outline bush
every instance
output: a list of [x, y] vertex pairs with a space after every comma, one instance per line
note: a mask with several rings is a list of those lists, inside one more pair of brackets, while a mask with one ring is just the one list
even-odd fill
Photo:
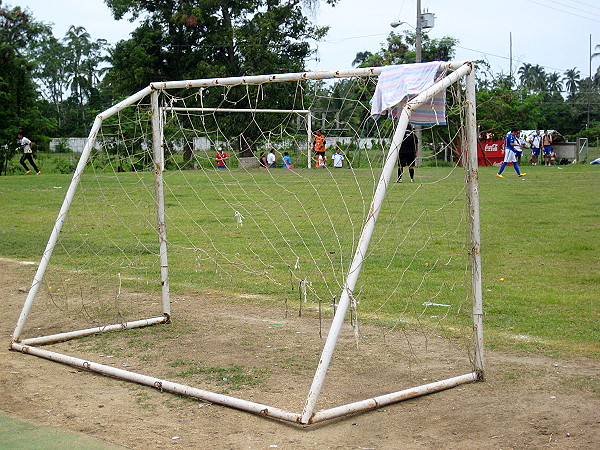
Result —
[[58, 173], [65, 174], [69, 174], [74, 172], [76, 167], [77, 162], [77, 158], [72, 157], [68, 158], [61, 158], [57, 157], [52, 160], [52, 164], [54, 167], [54, 171]]
[[600, 124], [596, 123], [593, 123], [591, 127], [587, 129], [585, 129], [581, 131], [577, 134], [574, 136], [577, 138], [581, 137], [586, 138], [588, 138], [589, 142], [594, 142], [599, 139], [600, 139]]
[[57, 153], [72, 153], [72, 149], [68, 146], [68, 140], [65, 138], [60, 138], [56, 144], [55, 146], [55, 150], [53, 150]]

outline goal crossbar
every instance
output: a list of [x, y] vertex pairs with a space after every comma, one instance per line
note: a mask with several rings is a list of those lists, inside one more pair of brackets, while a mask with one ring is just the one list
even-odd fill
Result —
[[[483, 342], [480, 244], [479, 237], [479, 213], [475, 115], [475, 86], [473, 64], [469, 62], [450, 62], [442, 66], [452, 72], [407, 103], [402, 110], [374, 195], [340, 298], [302, 413], [294, 413], [278, 408], [195, 388], [58, 353], [36, 347], [38, 345], [104, 332], [165, 323], [170, 320], [170, 307], [164, 221], [164, 197], [162, 193], [162, 171], [163, 163], [157, 90], [221, 85], [254, 84], [285, 81], [368, 76], [380, 75], [382, 68], [353, 69], [333, 72], [317, 72], [155, 83], [97, 116], [72, 179], [12, 337], [10, 349], [110, 376], [277, 419], [306, 425], [363, 411], [483, 379]], [[384, 197], [397, 161], [399, 148], [413, 110], [462, 78], [466, 78], [466, 143], [464, 164], [466, 169], [467, 195], [470, 219], [470, 242], [474, 359], [474, 372], [320, 411], [314, 411], [352, 296], [362, 266]], [[102, 121], [149, 94], [152, 94], [153, 124], [153, 140], [155, 176], [158, 198], [158, 225], [161, 250], [161, 278], [163, 289], [163, 316], [124, 324], [118, 324], [22, 340], [21, 334], [75, 193], [91, 152]]]

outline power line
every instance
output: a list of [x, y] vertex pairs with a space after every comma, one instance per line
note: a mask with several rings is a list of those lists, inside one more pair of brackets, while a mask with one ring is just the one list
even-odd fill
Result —
[[555, 0], [545, 0], [551, 3], [554, 3], [559, 5], [562, 6], [580, 11], [586, 14], [591, 14], [591, 15], [600, 17], [600, 14], [599, 14], [592, 12], [579, 8], [564, 4]]
[[[596, 9], [600, 11], [600, 7], [599, 7], [595, 5], [591, 5], [585, 2], [580, 1], [576, 0], [566, 0], [568, 1], [589, 7], [589, 8]], [[559, 3], [561, 2], [553, 1], [555, 3]], [[567, 6], [568, 8], [568, 4], [563, 6]], [[551, 1], [553, 0], [548, 0]]]
[[[574, 16], [586, 19], [595, 22], [600, 23], [600, 20], [599, 20], [589, 17], [571, 12], [570, 11], [561, 9], [546, 5], [547, 4], [537, 2], [533, 0], [525, 0], [530, 3], [535, 4], [539, 6], [557, 11]], [[569, 7], [570, 6], [562, 4], [560, 5], [569, 8]], [[584, 11], [588, 14], [591, 14], [596, 15], [598, 14], [590, 13], [586, 11]], [[561, 3], [555, 2], [552, 3], [556, 3], [560, 4]], [[551, 0], [546, 0], [549, 1], [553, 1]]]
[[336, 41], [330, 40], [323, 40], [318, 42], [322, 42], [332, 44], [339, 44], [345, 41], [349, 40], [365, 38], [381, 36], [389, 36], [389, 33], [379, 33], [375, 34], [367, 35], [355, 36], [347, 37]]
[[[511, 59], [507, 56], [497, 55], [492, 53], [474, 49], [457, 45], [454, 47], [466, 50], [471, 51], [479, 54], [485, 57], [490, 56], [497, 58], [509, 61]], [[565, 73], [567, 69], [561, 69], [548, 66], [539, 65], [546, 70], [550, 70], [556, 72]], [[522, 64], [526, 63], [533, 64], [529, 62], [522, 59], [517, 59], [516, 61]]]

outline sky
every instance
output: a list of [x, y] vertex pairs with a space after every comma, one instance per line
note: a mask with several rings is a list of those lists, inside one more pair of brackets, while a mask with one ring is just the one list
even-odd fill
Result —
[[[558, 72], [562, 77], [566, 70], [578, 68], [582, 79], [590, 75], [590, 39], [592, 52], [600, 51], [600, 1], [591, 0], [421, 0], [422, 11], [435, 14], [435, 26], [426, 32], [434, 39], [450, 36], [459, 39], [455, 60], [472, 60], [483, 59], [489, 63], [493, 73], [509, 74], [512, 65], [513, 75], [523, 63], [538, 64], [549, 73]], [[317, 56], [308, 62], [308, 70], [333, 70], [349, 68], [358, 51], [378, 52], [391, 31], [402, 32], [416, 26], [416, 0], [340, 0], [334, 8], [322, 4], [309, 17], [318, 24], [330, 26], [330, 30], [324, 41], [311, 43]], [[103, 0], [4, 0], [4, 6], [19, 6], [30, 10], [36, 20], [53, 25], [54, 36], [63, 38], [70, 25], [84, 26], [94, 40], [102, 38], [113, 44], [128, 37], [135, 25], [126, 20], [114, 21]], [[592, 73], [596, 72], [600, 64], [600, 56], [592, 60]], [[394, 30], [389, 24], [394, 21], [407, 22]]]

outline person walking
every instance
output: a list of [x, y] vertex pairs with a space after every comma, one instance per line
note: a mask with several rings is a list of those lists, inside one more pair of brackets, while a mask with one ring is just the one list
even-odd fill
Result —
[[521, 147], [519, 145], [518, 136], [519, 130], [515, 128], [512, 128], [505, 138], [505, 151], [504, 160], [496, 176], [496, 177], [503, 178], [502, 172], [503, 172], [508, 163], [513, 163], [513, 166], [518, 176], [522, 177], [526, 175], [526, 173], [521, 173], [517, 160], [516, 150]]
[[20, 159], [20, 163], [24, 168], [27, 174], [29, 174], [33, 171], [26, 165], [27, 160], [31, 165], [33, 169], [37, 174], [37, 175], [41, 175], [41, 172], [36, 165], [33, 159], [32, 150], [33, 142], [23, 135], [20, 131], [17, 135], [20, 147], [17, 148], [17, 152], [18, 151], [22, 150], [23, 153]]
[[408, 166], [410, 179], [411, 183], [414, 182], [414, 176], [415, 172], [414, 169], [417, 153], [418, 143], [418, 139], [411, 125], [409, 124], [406, 129], [404, 137], [399, 150], [398, 159], [398, 176], [396, 182], [401, 184], [402, 180], [403, 168]]

